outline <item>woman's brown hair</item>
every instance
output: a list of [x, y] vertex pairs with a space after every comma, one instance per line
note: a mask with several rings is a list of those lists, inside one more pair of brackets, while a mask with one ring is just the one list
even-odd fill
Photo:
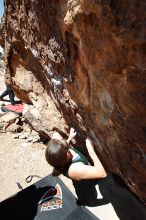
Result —
[[46, 159], [49, 164], [54, 167], [54, 169], [52, 173], [53, 176], [57, 176], [61, 174], [70, 163], [72, 161], [68, 161], [67, 154], [69, 148], [68, 144], [64, 141], [60, 141], [55, 139], [52, 139], [48, 142], [45, 154]]

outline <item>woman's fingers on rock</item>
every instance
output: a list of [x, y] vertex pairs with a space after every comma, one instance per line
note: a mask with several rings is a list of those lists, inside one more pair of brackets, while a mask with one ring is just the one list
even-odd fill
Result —
[[86, 139], [86, 146], [89, 147], [93, 147], [93, 143], [91, 139], [88, 137]]
[[70, 130], [70, 134], [73, 136], [75, 136], [77, 133], [74, 128], [71, 128]]

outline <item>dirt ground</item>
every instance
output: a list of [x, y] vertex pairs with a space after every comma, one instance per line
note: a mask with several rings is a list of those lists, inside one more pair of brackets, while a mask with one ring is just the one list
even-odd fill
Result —
[[[1, 166], [0, 173], [1, 178], [0, 185], [0, 201], [1, 201], [12, 195], [16, 193], [21, 190], [17, 187], [17, 182], [19, 182], [24, 189], [33, 183], [39, 180], [39, 178], [38, 177], [34, 177], [30, 183], [26, 183], [26, 178], [30, 175], [36, 175], [40, 177], [44, 177], [52, 172], [52, 167], [47, 164], [49, 163], [46, 162], [44, 154], [45, 150], [45, 145], [41, 143], [26, 143], [21, 140], [17, 139], [13, 139], [14, 135], [15, 134], [9, 133], [0, 133], [0, 168]], [[70, 180], [69, 180], [65, 177], [62, 176], [61, 178], [65, 183], [72, 191], [74, 194], [74, 189]]]

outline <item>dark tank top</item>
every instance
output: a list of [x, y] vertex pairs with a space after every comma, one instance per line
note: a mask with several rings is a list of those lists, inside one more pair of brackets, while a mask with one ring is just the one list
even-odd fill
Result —
[[72, 160], [71, 164], [67, 167], [68, 168], [63, 171], [63, 175], [64, 175], [69, 178], [68, 173], [69, 168], [72, 164], [76, 163], [81, 162], [86, 165], [90, 164], [89, 163], [87, 159], [84, 155], [83, 153], [82, 153], [77, 149], [73, 147], [70, 148], [78, 155], [73, 159]]

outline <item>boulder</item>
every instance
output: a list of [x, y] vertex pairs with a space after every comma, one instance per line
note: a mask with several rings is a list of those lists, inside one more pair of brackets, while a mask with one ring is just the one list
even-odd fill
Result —
[[146, 114], [146, 36], [146, 5], [145, 0], [138, 1], [136, 0], [118, 0], [98, 1], [92, 0], [88, 1], [82, 0], [57, 0], [48, 1], [44, 0], [30, 1], [6, 0], [5, 5], [5, 57], [7, 65], [7, 71], [11, 76], [13, 87], [18, 97], [26, 103], [24, 115], [34, 128], [43, 135], [49, 137], [50, 130], [57, 130], [67, 134], [70, 126], [74, 126], [78, 133], [77, 144], [84, 151], [85, 137], [88, 135], [94, 140], [96, 151], [107, 170], [114, 172], [121, 176], [130, 189], [138, 195], [145, 202], [146, 196]]

